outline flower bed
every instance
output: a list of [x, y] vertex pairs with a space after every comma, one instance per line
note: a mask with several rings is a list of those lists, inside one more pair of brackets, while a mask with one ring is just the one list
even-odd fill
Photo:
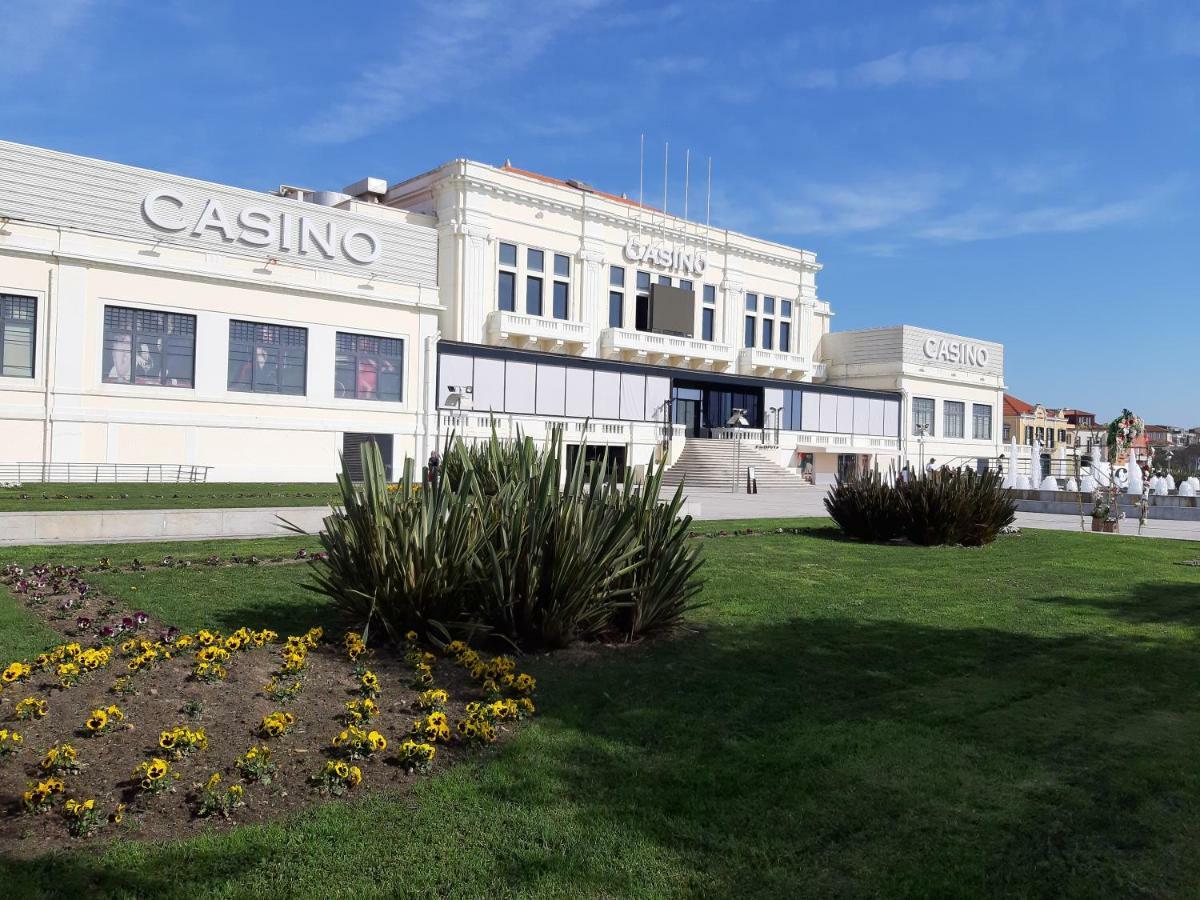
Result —
[[0, 661], [0, 845], [15, 855], [32, 855], [54, 846], [77, 846], [83, 838], [178, 838], [218, 823], [261, 822], [328, 797], [352, 797], [367, 791], [402, 788], [412, 780], [498, 739], [533, 711], [533, 678], [518, 671], [513, 658], [480, 653], [457, 641], [439, 647], [409, 632], [400, 651], [371, 648], [354, 632], [328, 639], [319, 629], [291, 636], [248, 626], [226, 633], [206, 629], [182, 633], [93, 590], [79, 570], [46, 565], [28, 573], [8, 566], [2, 579], [22, 600], [68, 639], [35, 659]]

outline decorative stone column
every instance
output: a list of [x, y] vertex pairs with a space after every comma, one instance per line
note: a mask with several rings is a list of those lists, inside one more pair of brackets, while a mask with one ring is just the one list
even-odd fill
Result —
[[727, 270], [726, 277], [721, 285], [722, 303], [721, 331], [719, 341], [729, 345], [737, 351], [742, 345], [742, 332], [739, 326], [744, 312], [745, 301], [744, 296], [745, 292], [741, 274]]
[[605, 302], [607, 281], [604, 264], [605, 256], [601, 247], [590, 243], [586, 243], [578, 254], [579, 284], [578, 298], [579, 308], [575, 311], [577, 320], [588, 326], [588, 344], [585, 350], [585, 354], [594, 356], [598, 354], [600, 333], [607, 325], [607, 306]]
[[489, 223], [472, 215], [472, 221], [453, 220], [447, 224], [453, 250], [451, 257], [453, 268], [449, 280], [451, 296], [447, 296], [443, 287], [442, 301], [454, 311], [452, 316], [458, 340], [482, 344], [486, 317], [491, 310], [491, 303], [494, 293], [494, 270]]

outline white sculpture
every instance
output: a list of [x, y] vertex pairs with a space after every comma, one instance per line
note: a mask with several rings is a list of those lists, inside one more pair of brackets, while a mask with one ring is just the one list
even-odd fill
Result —
[[1078, 492], [1080, 488], [1074, 477], [1069, 477], [1066, 482], [1064, 489], [1067, 492]]

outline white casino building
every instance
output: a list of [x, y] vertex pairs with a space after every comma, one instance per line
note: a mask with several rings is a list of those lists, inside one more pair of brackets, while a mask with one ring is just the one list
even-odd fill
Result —
[[0, 477], [83, 479], [144, 471], [146, 466], [207, 467], [211, 480], [330, 481], [344, 452], [374, 438], [397, 469], [407, 456], [423, 461], [445, 435], [528, 434], [540, 440], [561, 425], [569, 443], [627, 465], [676, 461], [688, 443], [739, 442], [822, 484], [851, 469], [929, 460], [964, 465], [998, 456], [1004, 382], [1001, 345], [907, 326], [843, 333], [830, 330], [832, 311], [816, 290], [820, 266], [811, 252], [691, 222], [581, 184], [460, 159], [393, 186], [369, 177], [338, 193], [287, 187], [260, 193], [0, 141], [0, 446]]

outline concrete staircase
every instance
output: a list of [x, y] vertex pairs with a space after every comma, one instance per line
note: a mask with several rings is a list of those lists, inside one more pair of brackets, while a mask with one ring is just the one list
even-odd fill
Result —
[[673, 489], [682, 482], [687, 490], [699, 492], [745, 490], [746, 468], [752, 465], [755, 469], [760, 494], [811, 488], [799, 474], [777, 464], [765, 453], [757, 450], [748, 443], [741, 443], [739, 458], [738, 442], [730, 440], [688, 438], [678, 461], [664, 472], [663, 487]]

